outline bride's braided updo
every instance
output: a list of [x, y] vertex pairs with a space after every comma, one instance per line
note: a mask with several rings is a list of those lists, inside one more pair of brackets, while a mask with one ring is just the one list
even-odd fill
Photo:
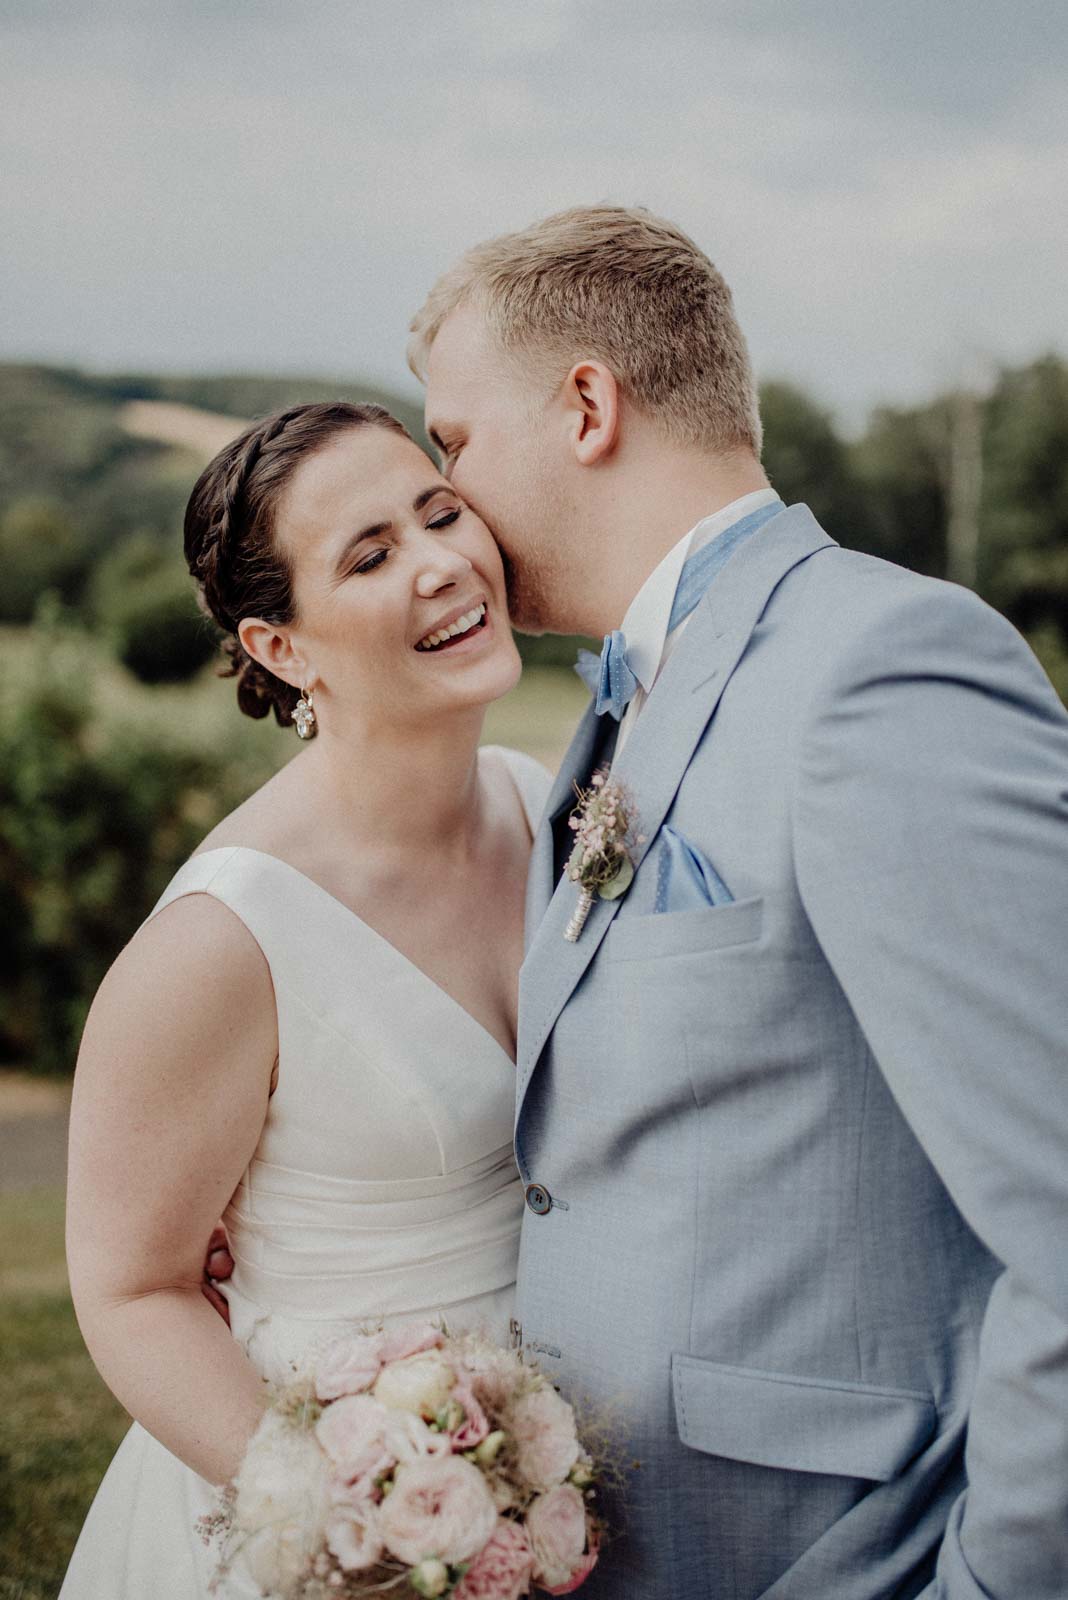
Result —
[[289, 727], [299, 691], [258, 664], [244, 651], [236, 630], [243, 619], [252, 616], [277, 625], [295, 621], [291, 568], [273, 535], [278, 502], [299, 463], [347, 428], [374, 425], [410, 437], [401, 423], [379, 405], [336, 401], [295, 406], [257, 421], [221, 450], [205, 469], [192, 491], [185, 514], [184, 543], [186, 560], [197, 585], [201, 607], [223, 631], [221, 675], [237, 677], [238, 704], [244, 713], [259, 720], [272, 711], [280, 725]]

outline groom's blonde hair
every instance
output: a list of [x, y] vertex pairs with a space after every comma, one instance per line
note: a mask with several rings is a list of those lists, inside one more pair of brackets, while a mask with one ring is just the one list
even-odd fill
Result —
[[576, 360], [600, 359], [613, 371], [625, 394], [675, 442], [720, 452], [746, 447], [759, 455], [761, 434], [757, 397], [746, 344], [736, 319], [729, 287], [707, 256], [676, 226], [644, 209], [599, 205], [569, 209], [473, 247], [437, 282], [412, 322], [408, 353], [411, 370], [424, 380], [430, 347], [447, 316], [468, 301], [479, 307], [500, 344], [553, 393]]

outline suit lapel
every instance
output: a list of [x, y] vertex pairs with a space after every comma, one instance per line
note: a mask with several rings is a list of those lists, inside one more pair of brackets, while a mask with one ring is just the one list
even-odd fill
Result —
[[[652, 847], [696, 747], [775, 587], [789, 570], [821, 548], [835, 545], [801, 504], [772, 519], [723, 569], [694, 613], [652, 691], [612, 772], [630, 794], [636, 815], [636, 831], [645, 837], [633, 854], [636, 867]], [[595, 900], [579, 941], [571, 945], [562, 937], [578, 892], [575, 885], [561, 878], [542, 916], [528, 918], [528, 951], [520, 974], [517, 1121], [528, 1083], [556, 1019], [580, 981], [624, 900]], [[557, 779], [540, 833], [537, 865], [539, 905], [552, 884], [552, 816], [571, 803], [571, 780], [588, 776], [597, 742], [597, 718], [588, 710]]]
[[591, 702], [580, 722], [553, 784], [533, 845], [528, 877], [525, 922], [525, 943], [528, 950], [552, 900], [555, 884], [555, 827], [562, 813], [571, 809], [574, 803], [574, 781], [584, 782], [588, 777], [602, 732], [601, 720], [594, 715]]

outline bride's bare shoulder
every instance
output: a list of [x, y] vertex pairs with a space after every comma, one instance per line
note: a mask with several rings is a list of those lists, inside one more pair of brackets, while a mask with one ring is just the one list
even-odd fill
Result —
[[253, 1071], [273, 1059], [275, 1016], [270, 968], [258, 942], [237, 915], [209, 893], [193, 893], [176, 898], [141, 926], [110, 967], [96, 995], [88, 1017], [79, 1058], [83, 1080], [85, 1060], [183, 1063], [183, 1072], [200, 1072], [202, 1060], [211, 1061], [226, 1040], [238, 1036], [243, 1042], [238, 1054], [250, 1056]]

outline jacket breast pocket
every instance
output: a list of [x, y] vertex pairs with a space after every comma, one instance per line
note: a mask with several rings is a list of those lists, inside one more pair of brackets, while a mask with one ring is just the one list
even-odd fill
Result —
[[934, 1436], [938, 1414], [931, 1398], [919, 1392], [781, 1374], [724, 1365], [676, 1353], [672, 1360], [672, 1377], [678, 1434], [684, 1444], [696, 1450], [740, 1462], [798, 1472], [836, 1475], [879, 1483], [896, 1478]]
[[763, 930], [764, 898], [759, 896], [721, 906], [682, 911], [620, 916], [609, 931], [607, 947], [613, 960], [626, 962], [665, 957], [710, 953], [757, 942]]

